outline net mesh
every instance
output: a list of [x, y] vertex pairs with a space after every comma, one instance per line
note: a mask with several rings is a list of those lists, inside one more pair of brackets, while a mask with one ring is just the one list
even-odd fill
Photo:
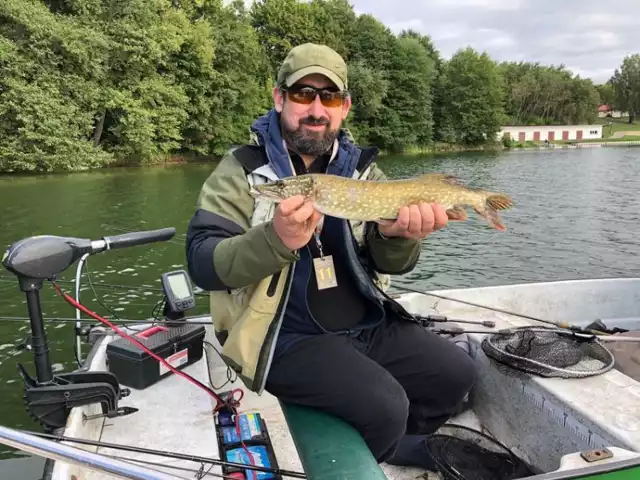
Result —
[[543, 328], [524, 327], [519, 329], [513, 329], [509, 334], [496, 334], [485, 337], [482, 343], [482, 348], [486, 355], [495, 361], [514, 369], [546, 377], [581, 378], [605, 373], [613, 367], [615, 362], [612, 353], [596, 339], [577, 336], [571, 333]]
[[503, 445], [480, 432], [460, 425], [447, 424], [425, 440], [425, 445], [434, 459], [438, 472], [444, 480], [509, 480], [528, 477], [536, 474], [529, 466], [510, 451]]

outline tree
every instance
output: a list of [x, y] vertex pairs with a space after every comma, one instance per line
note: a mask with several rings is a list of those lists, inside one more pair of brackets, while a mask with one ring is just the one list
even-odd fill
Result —
[[625, 57], [620, 68], [615, 70], [614, 74], [610, 81], [613, 86], [615, 94], [613, 103], [615, 108], [620, 110], [629, 112], [629, 123], [633, 123], [636, 115], [640, 112], [640, 54], [637, 54]]
[[609, 82], [604, 84], [596, 85], [597, 90], [600, 98], [600, 104], [611, 105], [615, 102], [615, 93], [613, 85]]
[[503, 103], [502, 78], [496, 65], [486, 53], [479, 54], [473, 49], [468, 47], [456, 52], [448, 63], [443, 67], [441, 85], [443, 101], [447, 106], [444, 118], [446, 122], [443, 126], [452, 133], [456, 142], [468, 145], [478, 145], [488, 142], [494, 142], [501, 125], [503, 118], [502, 101]]

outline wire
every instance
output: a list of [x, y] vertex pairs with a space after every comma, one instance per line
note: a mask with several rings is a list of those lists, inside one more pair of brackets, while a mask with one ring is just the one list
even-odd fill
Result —
[[[209, 368], [207, 368], [207, 371], [211, 387], [217, 390], [221, 390], [224, 387], [229, 383], [235, 382], [237, 378], [237, 374], [227, 365], [227, 381], [220, 386], [216, 387], [213, 382], [211, 376], [211, 372]], [[221, 354], [215, 346], [206, 340], [203, 340], [203, 343], [213, 349], [224, 362], [224, 360]], [[235, 375], [235, 379], [231, 377]]]
[[[54, 280], [52, 283], [58, 293], [69, 303], [86, 314], [107, 325], [118, 334], [135, 344], [174, 373], [181, 376], [202, 389], [213, 397], [217, 403], [214, 409], [214, 414], [225, 407], [229, 409], [235, 418], [235, 422], [236, 432], [243, 448], [247, 454], [251, 465], [255, 465], [253, 455], [242, 440], [242, 434], [240, 430], [239, 421], [240, 417], [237, 408], [245, 393], [240, 389], [232, 389], [229, 397], [226, 401], [211, 389], [190, 375], [182, 371], [175, 368], [164, 359], [153, 352], [136, 339], [121, 330], [115, 325], [78, 302], [74, 298], [62, 291], [59, 285]], [[235, 394], [240, 392], [240, 398], [236, 399]], [[100, 302], [99, 303], [108, 310], [110, 310]]]
[[73, 297], [62, 291], [54, 280], [52, 283], [59, 294], [69, 303], [76, 308], [81, 310], [86, 314], [107, 325], [119, 335], [125, 338], [135, 344], [174, 373], [181, 376], [202, 389], [216, 400], [216, 406], [214, 412], [225, 406], [229, 406], [223, 399], [210, 388], [200, 382], [188, 374], [175, 368], [164, 359], [156, 354], [139, 341], [121, 330], [115, 325], [108, 320], [97, 314], [78, 302]]
[[105, 305], [101, 298], [96, 291], [94, 287], [91, 279], [91, 275], [88, 268], [88, 257], [83, 265], [83, 269], [85, 270], [88, 283], [94, 295], [96, 301], [106, 310], [113, 315], [113, 317], [120, 321], [120, 318], [112, 309]]

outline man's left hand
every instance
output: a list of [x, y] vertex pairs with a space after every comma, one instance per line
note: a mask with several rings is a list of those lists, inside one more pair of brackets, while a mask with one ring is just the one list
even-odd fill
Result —
[[422, 202], [418, 205], [414, 204], [402, 207], [399, 211], [397, 221], [378, 225], [379, 232], [388, 237], [402, 237], [412, 239], [423, 239], [432, 233], [446, 226], [448, 222], [448, 217], [444, 208], [441, 205]]

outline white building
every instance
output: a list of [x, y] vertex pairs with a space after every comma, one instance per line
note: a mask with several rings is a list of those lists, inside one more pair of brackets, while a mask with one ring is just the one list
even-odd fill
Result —
[[628, 112], [624, 112], [613, 109], [610, 105], [605, 104], [598, 107], [598, 116], [601, 118], [611, 117], [612, 118], [620, 118], [629, 116]]
[[514, 140], [519, 142], [530, 141], [540, 142], [558, 140], [575, 140], [598, 139], [602, 139], [602, 133], [603, 125], [548, 125], [544, 126], [503, 126], [498, 134], [498, 140], [502, 140], [505, 135]]

